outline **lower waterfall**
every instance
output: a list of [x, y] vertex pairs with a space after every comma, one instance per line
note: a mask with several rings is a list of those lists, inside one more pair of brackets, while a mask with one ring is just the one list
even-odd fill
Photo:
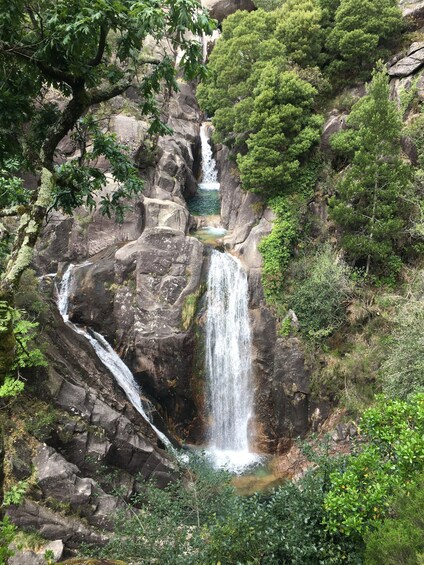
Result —
[[257, 460], [258, 456], [249, 450], [249, 423], [253, 416], [253, 388], [251, 378], [251, 336], [248, 306], [248, 285], [246, 273], [236, 259], [227, 254], [212, 250], [208, 281], [206, 336], [206, 365], [208, 385], [208, 392], [207, 396], [210, 422], [208, 447], [207, 452], [216, 466], [225, 467], [236, 472]]
[[68, 325], [77, 333], [84, 336], [91, 345], [97, 356], [103, 364], [112, 374], [119, 385], [125, 393], [128, 399], [134, 407], [155, 432], [157, 436], [167, 447], [171, 446], [169, 439], [154, 425], [148, 415], [148, 411], [143, 405], [140, 395], [140, 390], [130, 370], [113, 349], [103, 336], [92, 330], [88, 331], [69, 321], [68, 308], [69, 310], [69, 299], [73, 273], [74, 269], [90, 264], [88, 262], [77, 266], [70, 264], [63, 276], [60, 287], [58, 291], [58, 309], [65, 323]]

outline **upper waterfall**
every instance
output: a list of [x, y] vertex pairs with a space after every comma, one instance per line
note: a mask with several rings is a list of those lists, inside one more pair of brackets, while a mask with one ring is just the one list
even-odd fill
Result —
[[190, 213], [194, 216], [208, 216], [212, 225], [206, 229], [216, 228], [219, 221], [219, 217], [221, 205], [219, 194], [220, 184], [218, 181], [218, 171], [209, 139], [209, 134], [210, 124], [202, 123], [200, 130], [201, 149], [202, 161], [202, 180], [198, 185], [198, 189], [196, 195], [189, 200], [188, 205]]
[[237, 471], [256, 460], [257, 456], [249, 450], [249, 424], [253, 416], [253, 386], [251, 378], [251, 336], [248, 306], [248, 285], [246, 273], [236, 259], [229, 255], [213, 250], [212, 254], [208, 280], [206, 335], [206, 365], [208, 381], [208, 398], [210, 423], [209, 436], [209, 452], [217, 466], [226, 466], [232, 470]]
[[215, 159], [213, 157], [213, 152], [208, 136], [207, 124], [203, 123], [200, 130], [200, 134], [202, 154], [202, 181], [199, 185], [199, 188], [206, 190], [219, 190], [220, 186], [218, 180], [218, 172]]

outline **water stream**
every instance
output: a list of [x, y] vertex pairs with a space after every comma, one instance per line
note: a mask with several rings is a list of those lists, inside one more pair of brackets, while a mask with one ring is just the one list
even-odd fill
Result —
[[69, 321], [69, 303], [72, 278], [75, 269], [85, 266], [90, 263], [84, 263], [77, 266], [70, 264], [63, 276], [60, 287], [58, 291], [58, 309], [65, 323], [80, 335], [84, 336], [91, 345], [97, 356], [103, 364], [112, 374], [119, 385], [125, 393], [128, 399], [134, 407], [154, 431], [159, 439], [168, 447], [171, 445], [169, 439], [152, 423], [148, 407], [143, 405], [139, 387], [135, 380], [133, 375], [129, 369], [102, 335], [92, 330], [88, 331]]

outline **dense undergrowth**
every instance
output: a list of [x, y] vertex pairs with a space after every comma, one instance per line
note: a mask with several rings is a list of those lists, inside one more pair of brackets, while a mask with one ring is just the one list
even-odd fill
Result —
[[[384, 564], [388, 554], [391, 563], [417, 563], [424, 548], [422, 537], [422, 519], [414, 513], [423, 497], [421, 489], [424, 467], [424, 396], [419, 394], [408, 402], [379, 398], [375, 406], [364, 413], [360, 423], [360, 434], [352, 455], [329, 458], [326, 441], [302, 447], [314, 465], [297, 483], [289, 481], [270, 492], [244, 497], [237, 494], [227, 473], [214, 471], [198, 456], [192, 458], [189, 468], [182, 468], [177, 481], [161, 491], [151, 482], [136, 496], [117, 519], [113, 539], [99, 552], [99, 548], [87, 549], [87, 553], [103, 557], [124, 559], [131, 563], [192, 564], [288, 564], [307, 565], [352, 563]], [[379, 555], [378, 548], [380, 534], [389, 545]], [[407, 527], [400, 546], [396, 541], [398, 530]], [[404, 562], [393, 560], [403, 551], [408, 556]]]

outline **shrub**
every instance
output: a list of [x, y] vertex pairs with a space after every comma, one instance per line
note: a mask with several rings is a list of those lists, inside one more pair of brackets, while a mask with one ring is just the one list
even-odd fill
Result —
[[290, 306], [295, 312], [299, 320], [300, 329], [304, 336], [310, 339], [320, 339], [329, 335], [344, 322], [346, 315], [345, 305], [352, 293], [352, 284], [349, 279], [350, 270], [340, 257], [328, 246], [324, 246], [312, 259], [307, 257], [298, 264], [298, 273], [295, 279], [294, 289], [288, 301]]
[[420, 480], [417, 485], [407, 489], [398, 496], [393, 505], [391, 511], [393, 517], [385, 520], [377, 529], [366, 536], [365, 565], [418, 565], [420, 554], [424, 554], [424, 518], [423, 514], [424, 502], [424, 476], [421, 475]]
[[341, 532], [354, 538], [365, 533], [374, 527], [386, 517], [392, 501], [398, 492], [417, 481], [424, 468], [424, 395], [417, 395], [408, 402], [396, 400], [388, 401], [386, 397], [381, 397], [375, 406], [365, 411], [360, 423], [360, 428], [366, 443], [361, 452], [348, 460], [345, 469], [331, 474], [331, 489], [326, 496], [324, 506], [326, 511], [325, 522], [330, 532]]
[[404, 399], [418, 392], [424, 392], [424, 300], [411, 300], [399, 312], [396, 326], [387, 349], [387, 357], [381, 368], [381, 373], [384, 393], [393, 398], [397, 397]]

